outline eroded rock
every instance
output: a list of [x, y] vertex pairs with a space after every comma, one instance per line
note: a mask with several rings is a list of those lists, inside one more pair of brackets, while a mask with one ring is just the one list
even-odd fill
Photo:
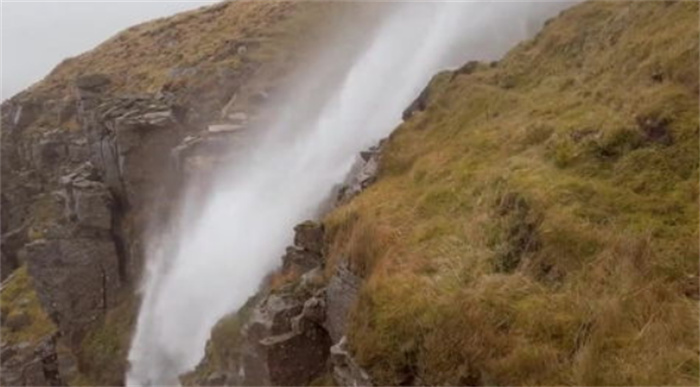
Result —
[[325, 324], [334, 343], [338, 343], [345, 334], [347, 326], [347, 317], [357, 298], [361, 284], [361, 279], [352, 272], [344, 261], [337, 265], [335, 274], [331, 277], [325, 290], [326, 302], [326, 319]]
[[0, 384], [6, 386], [65, 386], [69, 380], [77, 374], [77, 365], [74, 357], [59, 344], [59, 335], [51, 334], [39, 339], [36, 345], [26, 342], [13, 345], [5, 344], [0, 348], [2, 369], [0, 373]]
[[69, 337], [78, 339], [84, 328], [105, 313], [106, 309], [114, 305], [120, 287], [118, 259], [113, 241], [106, 239], [75, 238], [71, 239], [38, 240], [24, 246], [24, 257], [41, 303], [46, 312]]
[[368, 373], [357, 364], [347, 349], [347, 340], [344, 335], [337, 343], [330, 348], [330, 353], [332, 368], [332, 376], [337, 386], [372, 386], [373, 384]]
[[361, 192], [375, 182], [379, 168], [379, 163], [384, 141], [382, 141], [377, 145], [372, 147], [367, 150], [360, 153], [345, 180], [338, 190], [335, 199], [335, 206], [345, 203]]

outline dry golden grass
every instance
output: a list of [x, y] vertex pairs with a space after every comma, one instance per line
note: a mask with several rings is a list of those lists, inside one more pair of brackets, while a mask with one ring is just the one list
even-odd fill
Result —
[[351, 346], [361, 364], [369, 369], [378, 384], [457, 384], [692, 385], [699, 383], [698, 342], [698, 4], [686, 2], [588, 2], [564, 12], [531, 41], [520, 44], [492, 69], [482, 65], [474, 74], [460, 75], [446, 85], [440, 85], [427, 110], [400, 126], [388, 143], [378, 183], [327, 217], [332, 260], [346, 256], [367, 280], [350, 323]]

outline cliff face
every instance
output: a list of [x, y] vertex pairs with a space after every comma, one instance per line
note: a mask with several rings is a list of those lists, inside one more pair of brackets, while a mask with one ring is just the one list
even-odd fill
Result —
[[[437, 74], [404, 115], [405, 122], [380, 146], [364, 152], [322, 221], [300, 224], [280, 268], [244, 308], [217, 324], [200, 367], [182, 379], [187, 384], [233, 385], [370, 384], [690, 384], [698, 381], [698, 25], [698, 4], [690, 2], [590, 2], [569, 9], [497, 63], [468, 62], [462, 68]], [[122, 384], [129, 338], [139, 303], [132, 294], [141, 275], [145, 230], [165, 224], [185, 179], [207, 179], [232, 143], [244, 141], [248, 124], [264, 117], [263, 102], [271, 98], [321, 37], [324, 27], [342, 21], [341, 5], [280, 2], [229, 2], [138, 26], [119, 34], [92, 51], [62, 63], [46, 79], [2, 105], [2, 385]]]
[[165, 225], [184, 182], [195, 177], [204, 184], [232, 142], [244, 138], [250, 123], [264, 116], [260, 107], [280, 90], [291, 72], [321, 38], [326, 24], [338, 22], [342, 6], [277, 2], [229, 2], [140, 25], [124, 31], [88, 53], [64, 61], [47, 78], [2, 104], [2, 337], [2, 385], [95, 384], [114, 385], [123, 383], [126, 352], [138, 304], [133, 292], [141, 277], [145, 230]]

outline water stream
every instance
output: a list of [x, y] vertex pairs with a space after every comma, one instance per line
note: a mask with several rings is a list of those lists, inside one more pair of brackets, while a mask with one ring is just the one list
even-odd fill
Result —
[[[308, 71], [297, 92], [275, 109], [273, 124], [247, 148], [235, 164], [218, 175], [215, 187], [210, 194], [186, 203], [183, 213], [195, 215], [184, 217], [169, 235], [153, 237], [148, 249], [147, 273], [142, 292], [143, 300], [129, 357], [131, 367], [126, 379], [129, 385], [176, 385], [178, 375], [192, 369], [201, 359], [212, 327], [222, 316], [235, 310], [256, 292], [262, 278], [279, 264], [285, 247], [292, 241], [294, 225], [309, 218], [327, 196], [332, 186], [342, 181], [358, 153], [388, 135], [400, 122], [401, 113], [438, 70], [458, 66], [468, 60], [495, 60], [516, 43], [536, 31], [545, 19], [567, 5], [551, 3], [506, 3], [465, 2], [461, 3], [400, 3], [384, 16], [380, 25], [355, 56], [328, 55], [332, 47], [320, 50], [318, 59], [309, 58], [309, 66], [336, 66], [347, 70], [338, 72]], [[314, 86], [325, 85], [326, 93], [319, 99]]]

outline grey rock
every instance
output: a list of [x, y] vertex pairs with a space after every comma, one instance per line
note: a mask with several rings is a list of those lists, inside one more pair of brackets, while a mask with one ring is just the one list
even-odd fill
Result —
[[0, 347], [0, 364], [5, 364], [9, 359], [13, 357], [18, 353], [18, 349], [14, 346], [5, 344]]
[[48, 169], [52, 170], [64, 160], [67, 156], [68, 152], [66, 144], [55, 138], [49, 138], [47, 139], [43, 139], [33, 145], [32, 154], [32, 159], [34, 162], [37, 169], [41, 170]]
[[302, 312], [302, 316], [306, 319], [321, 325], [324, 322], [326, 310], [326, 307], [324, 299], [319, 297], [313, 297], [305, 301], [304, 306]]
[[282, 258], [284, 271], [294, 271], [298, 273], [304, 273], [318, 266], [321, 262], [321, 258], [320, 254], [313, 252], [294, 246], [289, 246], [286, 250], [285, 254]]
[[291, 332], [264, 339], [260, 343], [266, 353], [266, 357], [269, 373], [269, 380], [272, 385], [283, 385], [294, 386], [307, 385], [314, 379], [323, 373], [326, 368], [326, 364], [330, 351], [330, 340], [324, 329], [313, 325], [301, 333]]
[[41, 113], [43, 105], [40, 101], [34, 100], [28, 100], [21, 103], [16, 107], [12, 116], [12, 130], [19, 131], [29, 126], [37, 120]]
[[35, 345], [25, 342], [15, 345], [2, 345], [2, 372], [0, 372], [0, 384], [18, 386], [57, 386], [66, 385], [65, 380], [74, 375], [76, 370], [74, 357], [72, 360], [73, 368], [62, 367], [61, 362], [66, 362], [68, 358], [73, 358], [67, 351], [57, 351], [58, 335], [50, 334], [37, 340]]
[[336, 271], [329, 281], [325, 291], [326, 299], [326, 320], [325, 324], [331, 337], [334, 342], [338, 342], [346, 334], [347, 321], [347, 317], [357, 298], [361, 284], [361, 279], [352, 272], [344, 260], [337, 266]]
[[323, 225], [312, 221], [306, 221], [294, 227], [295, 234], [294, 241], [295, 246], [307, 251], [321, 255], [324, 244], [324, 230]]
[[79, 226], [104, 230], [110, 230], [112, 226], [112, 213], [113, 199], [106, 185], [96, 179], [100, 178], [90, 162], [82, 165], [72, 173], [61, 178], [61, 181], [64, 186], [64, 190], [60, 195], [65, 198], [66, 212], [68, 220], [77, 222]]
[[411, 118], [414, 114], [418, 112], [423, 111], [427, 108], [428, 102], [430, 95], [430, 84], [424, 88], [416, 99], [403, 111], [402, 115], [402, 119], [405, 121]]
[[330, 351], [330, 355], [332, 367], [332, 375], [337, 386], [372, 386], [373, 384], [368, 373], [357, 364], [347, 349], [347, 340], [344, 335], [338, 343], [331, 347]]
[[3, 280], [12, 273], [15, 269], [19, 267], [22, 263], [18, 254], [19, 251], [28, 241], [27, 231], [28, 227], [24, 225], [4, 233], [1, 240], [0, 247], [2, 255], [0, 263], [0, 272]]
[[335, 205], [339, 205], [347, 202], [375, 182], [379, 168], [380, 157], [384, 142], [382, 141], [376, 146], [371, 147], [367, 150], [360, 153], [342, 185], [338, 190], [336, 196]]
[[43, 308], [58, 325], [60, 329], [70, 337], [74, 334], [79, 335], [84, 327], [104, 314], [107, 309], [115, 304], [117, 293], [121, 285], [120, 280], [118, 258], [113, 241], [108, 239], [75, 239], [39, 240], [24, 246], [24, 254], [29, 271]]
[[22, 371], [22, 377], [24, 381], [23, 385], [32, 386], [46, 386], [50, 385], [44, 374], [44, 367], [42, 363], [41, 359], [34, 359], [34, 360], [25, 365]]
[[315, 293], [324, 283], [324, 275], [323, 270], [320, 266], [310, 270], [302, 275], [300, 279], [299, 284], [300, 289], [307, 292], [311, 294]]

